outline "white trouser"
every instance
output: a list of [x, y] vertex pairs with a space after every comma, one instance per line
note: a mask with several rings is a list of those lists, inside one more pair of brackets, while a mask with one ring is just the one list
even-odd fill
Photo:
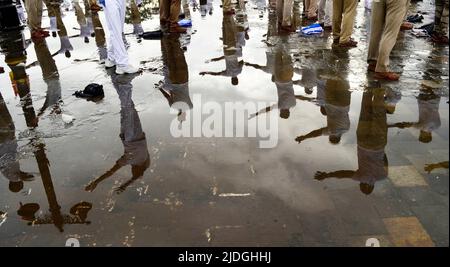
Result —
[[125, 0], [108, 0], [104, 9], [107, 26], [109, 31], [108, 54], [108, 59], [113, 62], [120, 67], [124, 67], [129, 64], [128, 60], [128, 56], [122, 37], [124, 27], [125, 19], [126, 5]]
[[332, 0], [320, 0], [319, 3], [318, 7], [318, 11], [319, 21], [324, 23], [325, 26], [332, 26], [332, 18], [333, 8], [333, 4]]

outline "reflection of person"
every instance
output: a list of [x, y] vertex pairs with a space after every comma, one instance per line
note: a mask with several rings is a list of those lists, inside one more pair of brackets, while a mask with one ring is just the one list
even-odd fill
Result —
[[42, 70], [43, 78], [47, 85], [47, 90], [46, 99], [43, 106], [40, 110], [38, 116], [39, 117], [43, 114], [48, 107], [52, 107], [51, 113], [55, 113], [59, 114], [61, 112], [60, 108], [61, 94], [61, 87], [59, 79], [59, 75], [57, 67], [54, 60], [51, 55], [49, 49], [45, 40], [41, 40], [34, 43], [35, 52], [40, 66]]
[[398, 80], [400, 76], [389, 69], [389, 56], [397, 40], [401, 25], [409, 3], [409, 0], [381, 0], [372, 3], [372, 15], [370, 40], [368, 54], [368, 69], [376, 73], [375, 77], [378, 79], [394, 80]]
[[323, 105], [321, 102], [321, 112], [327, 116], [327, 126], [309, 133], [309, 134], [297, 137], [296, 140], [299, 143], [307, 139], [329, 134], [329, 140], [331, 144], [339, 144], [342, 135], [350, 129], [350, 121], [348, 113], [349, 113], [350, 107], [351, 94], [349, 90], [350, 88], [348, 81], [335, 79], [330, 79], [325, 82]]
[[5, 178], [9, 180], [9, 190], [12, 192], [19, 192], [23, 187], [23, 181], [28, 181], [34, 177], [30, 174], [21, 171], [19, 161], [17, 157], [17, 150], [18, 146], [17, 141], [15, 135], [15, 128], [14, 123], [9, 112], [1, 94], [0, 95], [0, 163], [0, 171]]
[[361, 107], [361, 111], [357, 131], [357, 144], [358, 166], [358, 170], [343, 170], [332, 172], [317, 172], [314, 179], [321, 180], [328, 178], [350, 178], [360, 182], [360, 190], [365, 194], [371, 194], [377, 181], [387, 178], [388, 174], [388, 164], [387, 157], [385, 153], [385, 147], [387, 143], [387, 133], [388, 129], [386, 121], [387, 120], [386, 113], [387, 115], [384, 99], [385, 94], [384, 89], [378, 88], [369, 88], [363, 95]]
[[85, 189], [88, 191], [93, 191], [99, 183], [110, 177], [121, 168], [127, 165], [131, 165], [132, 177], [127, 181], [114, 190], [118, 193], [121, 193], [130, 185], [138, 179], [142, 177], [150, 165], [150, 157], [148, 151], [145, 133], [143, 132], [139, 116], [135, 108], [132, 98], [132, 86], [131, 82], [135, 75], [127, 75], [123, 76], [117, 75], [111, 71], [108, 71], [113, 83], [113, 85], [117, 92], [121, 103], [120, 119], [121, 125], [120, 136], [124, 149], [124, 153], [122, 157], [118, 159], [112, 168], [102, 175], [88, 184]]
[[402, 122], [389, 125], [389, 127], [408, 128], [412, 127], [416, 128], [420, 130], [419, 141], [423, 143], [428, 143], [432, 141], [432, 132], [439, 128], [441, 125], [441, 121], [439, 111], [439, 106], [441, 98], [438, 94], [436, 94], [431, 90], [426, 91], [422, 91], [417, 98], [419, 113], [419, 118], [418, 122]]
[[219, 72], [201, 72], [200, 75], [205, 75], [205, 74], [217, 76], [222, 76], [231, 77], [231, 81], [232, 85], [238, 85], [239, 81], [238, 76], [242, 71], [242, 69], [244, 64], [243, 60], [239, 61], [239, 56], [242, 55], [242, 47], [239, 45], [238, 47], [237, 33], [237, 29], [235, 21], [232, 15], [223, 15], [223, 22], [222, 26], [223, 34], [222, 41], [223, 39], [223, 48], [224, 56], [219, 57], [211, 59], [211, 62], [222, 60], [225, 59], [226, 69]]
[[189, 94], [189, 79], [188, 68], [183, 51], [178, 37], [174, 36], [164, 36], [161, 40], [162, 57], [164, 64], [164, 81], [159, 89], [163, 95], [168, 101], [170, 106], [178, 110], [178, 120], [181, 122], [185, 120], [187, 109], [191, 109], [193, 106]]
[[445, 169], [449, 169], [449, 161], [443, 161], [443, 162], [428, 164], [423, 169], [429, 173], [431, 173], [433, 170], [441, 168]]

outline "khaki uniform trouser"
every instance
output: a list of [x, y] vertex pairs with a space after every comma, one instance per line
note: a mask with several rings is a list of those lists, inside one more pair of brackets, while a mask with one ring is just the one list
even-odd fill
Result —
[[131, 16], [131, 20], [132, 24], [141, 24], [142, 20], [141, 21], [141, 16], [137, 5], [135, 0], [131, 0], [130, 4]]
[[231, 0], [222, 0], [223, 11], [228, 11], [232, 9], [232, 5]]
[[357, 0], [333, 0], [333, 21], [332, 25], [333, 31], [333, 37], [335, 40], [339, 39], [339, 43], [345, 43], [349, 41], [352, 35], [358, 2]]
[[371, 30], [368, 54], [368, 61], [377, 61], [375, 72], [389, 72], [389, 56], [397, 40], [398, 33], [403, 22], [404, 15], [408, 6], [409, 0], [381, 0], [378, 2], [372, 2], [372, 11]]
[[62, 18], [60, 7], [60, 3], [54, 0], [43, 0], [47, 8], [49, 17], [55, 17], [57, 22], [58, 34], [61, 38], [67, 36], [67, 31], [63, 21]]
[[160, 0], [160, 20], [162, 20], [169, 21], [171, 25], [177, 25], [178, 21], [178, 16], [179, 18], [181, 7], [181, 0]]
[[75, 12], [78, 24], [81, 25], [87, 25], [87, 22], [85, 14], [80, 5], [78, 1], [78, 0], [77, 1], [73, 1], [73, 5], [75, 10]]
[[277, 12], [278, 20], [281, 21], [282, 26], [291, 26], [292, 21], [292, 16], [293, 10], [294, 0], [277, 0]]
[[28, 26], [31, 32], [32, 31], [33, 31], [41, 29], [41, 25], [43, 9], [43, 4], [42, 0], [29, 0], [25, 1], [25, 6], [27, 13], [28, 17], [27, 22], [28, 20]]
[[440, 34], [448, 37], [449, 27], [449, 0], [436, 0], [435, 11], [435, 26], [434, 31]]
[[106, 41], [105, 37], [105, 33], [98, 14], [96, 13], [92, 13], [92, 20], [95, 33], [95, 39], [97, 47], [105, 47]]
[[306, 0], [305, 3], [305, 9], [306, 13], [309, 18], [317, 16], [318, 6], [318, 0]]

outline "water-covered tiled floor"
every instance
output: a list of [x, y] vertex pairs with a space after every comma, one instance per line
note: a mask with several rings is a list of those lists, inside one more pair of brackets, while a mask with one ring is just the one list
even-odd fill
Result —
[[[15, 83], [22, 98], [15, 95], [5, 58], [8, 52], [2, 44], [1, 66], [8, 72], [0, 75], [0, 151], [16, 151], [18, 154], [2, 152], [0, 163], [33, 175], [33, 180], [22, 174], [23, 188], [7, 179], [10, 175], [2, 172], [0, 183], [0, 246], [64, 246], [67, 238], [76, 237], [83, 246], [364, 246], [368, 238], [378, 238], [383, 246], [448, 246], [449, 235], [448, 130], [448, 46], [438, 46], [402, 31], [391, 57], [394, 70], [402, 72], [400, 82], [377, 82], [366, 70], [367, 38], [370, 14], [360, 2], [354, 37], [359, 43], [359, 47], [349, 50], [333, 47], [329, 33], [310, 37], [278, 33], [273, 11], [265, 10], [261, 17], [254, 0], [247, 2], [245, 15], [223, 16], [219, 1], [214, 0], [212, 13], [203, 17], [191, 9], [193, 27], [184, 36], [165, 36], [160, 40], [141, 40], [128, 34], [130, 60], [144, 69], [141, 75], [118, 76], [99, 64], [95, 38], [86, 43], [79, 37], [70, 38], [74, 49], [70, 59], [59, 53], [54, 56], [59, 77], [54, 75], [48, 56], [59, 50], [59, 39], [50, 37], [40, 44], [28, 43], [25, 67], [15, 66], [14, 73], [16, 79], [25, 70], [29, 78], [29, 86], [22, 80]], [[295, 100], [287, 119], [278, 118], [278, 145], [273, 148], [259, 148], [259, 138], [247, 137], [222, 138], [216, 137], [174, 138], [169, 130], [177, 115], [170, 112], [168, 101], [158, 88], [167, 72], [187, 79], [188, 91], [194, 110], [206, 102], [281, 103], [280, 83], [294, 81]], [[233, 81], [226, 70], [224, 47], [230, 32], [245, 45], [237, 56]], [[104, 100], [96, 102], [75, 98], [72, 94], [92, 82], [103, 84], [105, 92]], [[64, 19], [70, 36], [80, 33], [73, 12], [66, 12]], [[411, 14], [418, 10], [429, 11], [423, 23], [431, 22], [433, 14], [430, 0], [411, 6]], [[146, 31], [158, 28], [159, 21], [157, 13], [145, 19], [143, 26]], [[140, 137], [130, 146], [120, 138], [128, 135]], [[2, 35], [3, 42], [15, 41], [18, 36], [11, 33]], [[301, 22], [298, 5], [294, 13], [297, 22]], [[133, 151], [135, 158], [124, 154], [124, 150]], [[132, 32], [132, 25], [126, 24], [125, 33]], [[49, 17], [44, 17], [44, 25], [49, 26]], [[67, 115], [76, 119], [66, 124]], [[374, 183], [373, 192], [367, 183]], [[38, 52], [40, 64], [35, 64]]]

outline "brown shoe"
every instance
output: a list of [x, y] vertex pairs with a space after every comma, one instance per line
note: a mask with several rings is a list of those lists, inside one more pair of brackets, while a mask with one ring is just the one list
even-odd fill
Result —
[[351, 39], [350, 40], [344, 43], [340, 43], [339, 45], [340, 47], [349, 48], [357, 47], [357, 42]]
[[413, 29], [413, 24], [409, 22], [405, 22], [407, 21], [403, 22], [400, 28], [400, 30], [404, 31], [405, 30], [409, 30]]
[[279, 29], [283, 32], [295, 32], [295, 28], [291, 25], [289, 26], [285, 26], [281, 25]]
[[37, 41], [45, 39], [48, 36], [45, 36], [45, 34], [39, 30], [38, 30], [31, 32], [31, 38], [33, 41]]
[[332, 26], [325, 26], [322, 28], [326, 31], [332, 31]]
[[398, 81], [400, 77], [400, 75], [396, 73], [392, 72], [376, 72], [374, 76], [374, 78], [379, 79], [387, 80], [392, 81]]
[[369, 62], [368, 63], [368, 71], [373, 72], [375, 72], [377, 63], [376, 61], [371, 61]]

